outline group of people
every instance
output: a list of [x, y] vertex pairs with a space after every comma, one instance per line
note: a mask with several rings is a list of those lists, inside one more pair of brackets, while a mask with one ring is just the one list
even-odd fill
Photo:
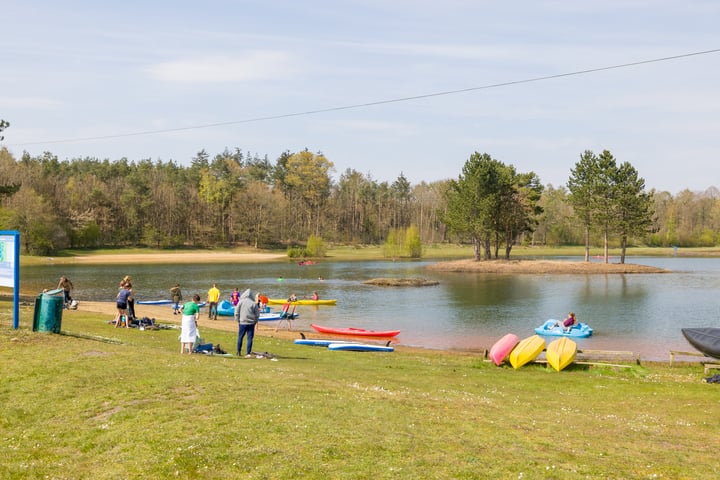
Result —
[[[235, 288], [230, 297], [234, 308], [234, 318], [238, 324], [238, 336], [236, 354], [241, 356], [243, 343], [246, 342], [245, 355], [248, 358], [252, 357], [252, 352], [255, 330], [261, 313], [265, 308], [268, 302], [268, 297], [260, 293], [253, 293], [249, 288], [240, 293], [238, 288]], [[179, 283], [171, 289], [174, 305], [174, 313], [182, 314], [180, 339], [181, 345], [181, 353], [192, 353], [193, 346], [198, 336], [197, 324], [200, 313], [200, 295], [194, 294], [191, 302], [187, 302], [180, 307], [179, 303], [182, 299]], [[217, 320], [218, 308], [221, 293], [215, 283], [207, 292], [208, 319]]]

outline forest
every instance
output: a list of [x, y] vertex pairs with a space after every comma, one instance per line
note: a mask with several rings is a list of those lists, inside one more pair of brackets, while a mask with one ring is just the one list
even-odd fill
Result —
[[[258, 248], [288, 248], [305, 244], [311, 236], [332, 244], [381, 244], [412, 229], [423, 245], [446, 242], [472, 242], [471, 236], [457, 228], [450, 228], [453, 196], [464, 172], [457, 172], [458, 177], [412, 185], [401, 171], [393, 182], [381, 181], [349, 168], [335, 177], [334, 164], [320, 152], [285, 152], [273, 160], [235, 148], [212, 155], [203, 150], [197, 153], [186, 167], [173, 161], [82, 158], [61, 160], [48, 151], [39, 157], [25, 153], [17, 159], [5, 148], [0, 148], [0, 230], [20, 230], [23, 253], [44, 256], [65, 249], [136, 246], [163, 248], [252, 246]], [[531, 180], [536, 197], [523, 220], [523, 228], [512, 230], [511, 237], [497, 238], [496, 246], [518, 244], [555, 246], [592, 244], [696, 247], [717, 245], [720, 241], [720, 191], [712, 186], [703, 192], [682, 191], [676, 195], [662, 191], [642, 191], [650, 200], [648, 224], [623, 236], [589, 224], [571, 191], [573, 170], [569, 168], [567, 185], [538, 185], [542, 180], [532, 172], [515, 174], [518, 179]], [[582, 164], [583, 153], [576, 167]]]

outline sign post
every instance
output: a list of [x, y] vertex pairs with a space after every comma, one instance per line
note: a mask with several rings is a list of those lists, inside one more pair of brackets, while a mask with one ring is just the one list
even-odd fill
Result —
[[20, 248], [19, 235], [19, 231], [0, 231], [0, 286], [12, 287], [14, 291], [13, 300], [14, 307], [13, 310], [13, 329], [19, 329], [19, 309], [20, 269], [19, 252]]

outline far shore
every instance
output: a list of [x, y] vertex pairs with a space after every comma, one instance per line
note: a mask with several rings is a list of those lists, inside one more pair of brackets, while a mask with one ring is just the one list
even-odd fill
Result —
[[66, 263], [93, 264], [128, 264], [141, 263], [160, 264], [179, 263], [186, 264], [203, 262], [204, 263], [224, 263], [228, 262], [243, 263], [255, 263], [287, 259], [287, 255], [283, 253], [244, 253], [222, 252], [208, 252], [196, 251], [194, 252], [150, 253], [131, 253], [84, 255], [69, 257], [63, 257], [56, 259], [52, 257], [47, 257], [47, 263], [51, 263], [57, 260]]
[[573, 261], [534, 260], [530, 259], [516, 260], [485, 260], [464, 259], [451, 261], [441, 262], [428, 266], [428, 270], [447, 272], [485, 273], [504, 274], [631, 274], [654, 273], [669, 273], [670, 271], [665, 269], [644, 265], [628, 263], [581, 262]]

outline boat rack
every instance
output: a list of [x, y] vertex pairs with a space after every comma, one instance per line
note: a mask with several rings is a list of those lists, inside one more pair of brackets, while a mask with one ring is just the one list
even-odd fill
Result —
[[[573, 364], [593, 366], [598, 366], [611, 367], [616, 369], [621, 368], [632, 368], [632, 364], [641, 365], [640, 354], [630, 351], [593, 350], [585, 349], [577, 349], [578, 356]], [[543, 358], [538, 358], [533, 361], [533, 363], [544, 364], [548, 362]], [[488, 357], [488, 350], [484, 350], [483, 359], [488, 362], [492, 361]], [[720, 363], [717, 367], [720, 368]]]
[[669, 355], [670, 353], [670, 366], [673, 366], [676, 356], [687, 357], [697, 357], [701, 363], [711, 363], [715, 360], [709, 357], [708, 357], [702, 353], [698, 352], [678, 351], [674, 350], [670, 350]]
[[[588, 364], [595, 364], [596, 362], [606, 362], [611, 361], [616, 364], [620, 362], [629, 362], [637, 365], [641, 364], [640, 354], [630, 351], [595, 350], [585, 349], [578, 349], [577, 352], [579, 358], [576, 363], [588, 362]], [[602, 365], [601, 363], [596, 364]]]
[[720, 364], [717, 359], [709, 357], [704, 354], [699, 352], [694, 352], [680, 351], [670, 350], [670, 366], [673, 366], [676, 356], [683, 356], [696, 357], [703, 366], [705, 375], [708, 375], [712, 369], [720, 369]]

